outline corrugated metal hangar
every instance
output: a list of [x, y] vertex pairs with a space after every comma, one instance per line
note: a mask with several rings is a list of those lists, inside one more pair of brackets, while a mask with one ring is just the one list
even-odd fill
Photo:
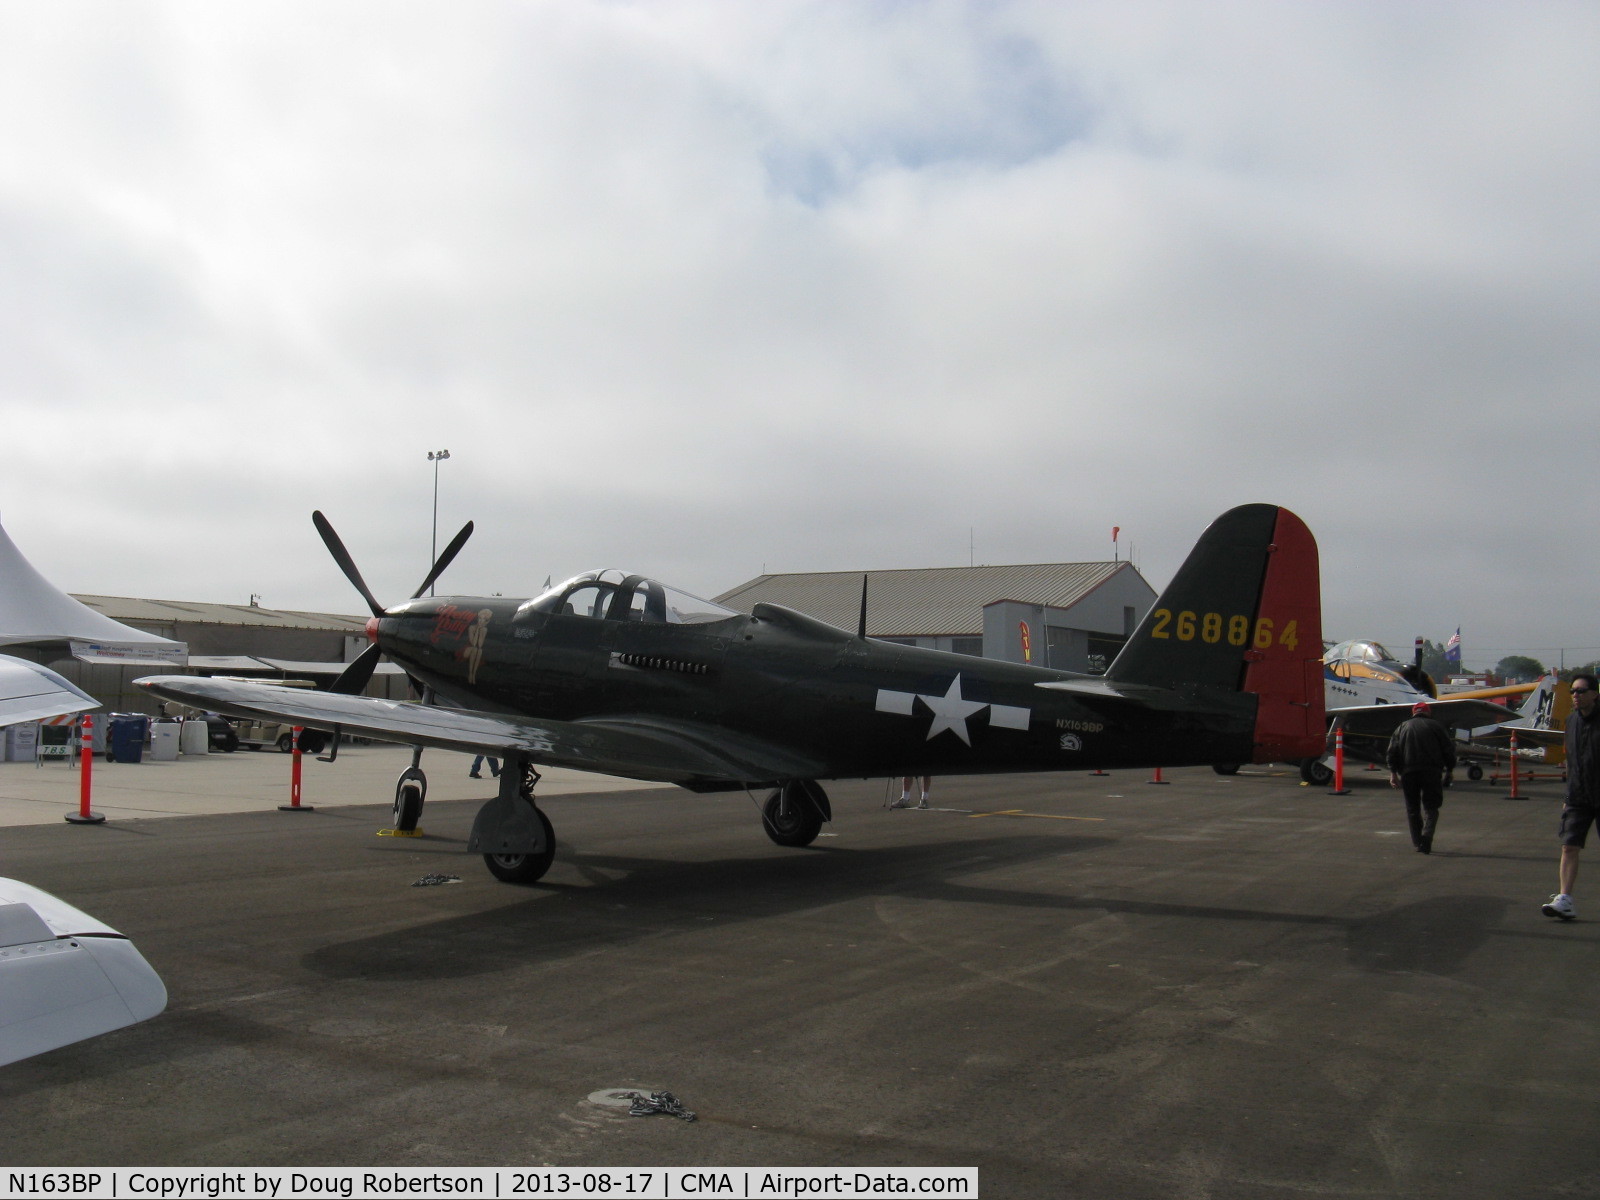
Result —
[[[132, 686], [132, 679], [158, 673], [228, 674], [271, 679], [289, 677], [330, 679], [367, 644], [363, 616], [264, 609], [258, 606], [159, 600], [79, 594], [72, 597], [86, 606], [122, 624], [188, 644], [188, 665], [154, 666], [80, 661], [19, 646], [8, 650], [43, 662], [101, 701], [109, 711], [152, 713], [150, 695]], [[368, 688], [366, 694], [404, 699], [408, 682], [398, 668], [388, 667]]]

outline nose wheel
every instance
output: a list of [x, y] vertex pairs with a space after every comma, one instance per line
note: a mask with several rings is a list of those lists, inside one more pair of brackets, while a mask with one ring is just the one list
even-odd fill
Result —
[[408, 834], [416, 831], [426, 796], [427, 786], [426, 776], [419, 767], [413, 766], [403, 771], [397, 782], [393, 810], [393, 827], [396, 832]]

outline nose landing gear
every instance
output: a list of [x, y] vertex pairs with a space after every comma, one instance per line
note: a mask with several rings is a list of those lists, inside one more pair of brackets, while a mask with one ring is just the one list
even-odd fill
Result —
[[393, 830], [400, 834], [411, 834], [416, 832], [427, 790], [426, 776], [418, 767], [406, 768], [397, 781], [393, 811]]
[[413, 748], [412, 764], [401, 773], [397, 781], [393, 809], [393, 835], [414, 836], [419, 835], [418, 824], [427, 792], [427, 779], [420, 767], [422, 747]]

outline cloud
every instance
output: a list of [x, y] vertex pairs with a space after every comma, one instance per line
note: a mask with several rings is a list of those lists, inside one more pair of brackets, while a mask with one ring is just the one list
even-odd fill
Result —
[[1589, 472], [1589, 394], [1595, 363], [1600, 18], [1586, 6], [936, 3], [709, 3], [12, 6], [0, 14], [0, 103], [19, 116], [0, 131], [0, 410], [10, 443], [0, 514], [37, 566], [70, 590], [358, 608], [309, 529], [310, 507], [332, 515], [381, 595], [408, 593], [426, 569], [433, 477], [426, 450], [452, 449], [440, 472], [440, 525], [480, 525], [446, 584], [512, 593], [594, 564], [632, 564], [707, 594], [760, 571], [965, 563], [1015, 561], [1102, 557], [1117, 523], [1159, 586], [1209, 518], [1238, 501], [1281, 501], [1307, 516], [1324, 549], [1329, 634], [1405, 640], [1452, 630], [1507, 649], [1600, 642], [1571, 600], [1599, 584], [1569, 479]]

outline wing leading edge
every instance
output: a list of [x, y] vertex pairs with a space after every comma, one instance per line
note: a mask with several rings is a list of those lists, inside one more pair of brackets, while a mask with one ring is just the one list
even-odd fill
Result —
[[134, 681], [137, 686], [188, 705], [242, 717], [286, 721], [329, 730], [334, 727], [380, 740], [476, 753], [524, 753], [535, 763], [689, 786], [765, 782], [818, 776], [821, 765], [751, 739], [730, 739], [725, 731], [703, 730], [691, 723], [624, 718], [568, 722], [227, 680], [180, 676], [149, 676]]
[[[1432, 716], [1450, 728], [1470, 729], [1490, 725], [1497, 725], [1517, 719], [1517, 713], [1485, 700], [1442, 698], [1428, 701]], [[1412, 716], [1412, 706], [1408, 704], [1380, 704], [1329, 709], [1328, 716], [1338, 719], [1348, 733], [1372, 736], [1388, 736], [1402, 723]]]
[[9, 655], [0, 654], [0, 726], [27, 721], [40, 720], [101, 707], [99, 702], [47, 667]]

